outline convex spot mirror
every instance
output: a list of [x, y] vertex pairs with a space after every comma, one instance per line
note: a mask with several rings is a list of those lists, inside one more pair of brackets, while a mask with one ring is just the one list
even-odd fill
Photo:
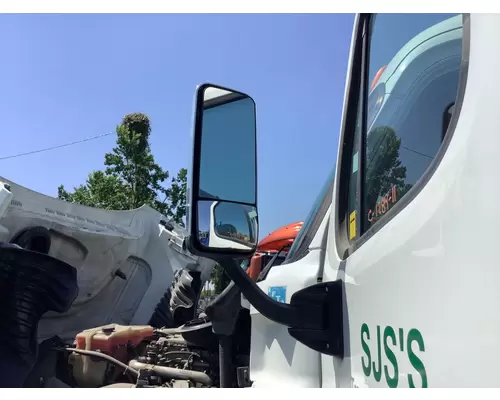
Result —
[[254, 100], [246, 94], [229, 89], [205, 83], [197, 89], [195, 103], [193, 160], [189, 196], [188, 222], [190, 234], [189, 244], [190, 250], [196, 254], [203, 255], [209, 253], [230, 256], [247, 256], [255, 253], [258, 237], [257, 191], [256, 139], [256, 113]]

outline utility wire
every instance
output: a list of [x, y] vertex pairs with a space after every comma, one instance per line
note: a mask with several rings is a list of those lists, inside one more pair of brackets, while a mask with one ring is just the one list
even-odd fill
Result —
[[65, 147], [74, 145], [82, 143], [101, 138], [107, 136], [115, 134], [113, 133], [105, 133], [107, 134], [103, 134], [96, 136], [92, 137], [60, 145], [42, 149], [17, 154], [8, 156], [0, 157], [0, 161], [3, 160], [15, 158], [43, 152], [52, 150]]
[[[78, 144], [94, 140], [114, 134], [115, 133], [107, 133], [88, 138], [77, 141], [72, 142], [37, 150], [17, 154], [8, 156], [0, 157], [0, 161], [29, 155], [48, 151]], [[403, 145], [399, 146], [418, 155], [424, 156], [432, 160], [434, 157], [428, 155], [409, 148]], [[378, 141], [376, 145], [378, 145]]]
[[428, 158], [432, 160], [435, 158], [433, 157], [428, 155], [417, 151], [402, 145], [400, 145], [400, 147], [414, 153]]

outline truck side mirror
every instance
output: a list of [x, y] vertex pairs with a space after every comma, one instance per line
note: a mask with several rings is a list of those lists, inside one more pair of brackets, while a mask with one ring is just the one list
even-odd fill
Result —
[[197, 88], [195, 101], [194, 130], [194, 146], [188, 206], [189, 249], [197, 255], [218, 255], [238, 257], [247, 257], [256, 251], [258, 236], [257, 187], [256, 142], [256, 119], [255, 104], [252, 98], [245, 94], [229, 89], [205, 83]]
[[[248, 275], [241, 267], [239, 259], [249, 258], [256, 251], [258, 236], [255, 103], [248, 95], [215, 85], [203, 84], [197, 90], [195, 99], [194, 140], [193, 158], [188, 199], [187, 222], [190, 237], [185, 241], [189, 251], [196, 255], [216, 260], [244, 296], [262, 315], [275, 322], [287, 326], [291, 336], [307, 346], [321, 353], [343, 357], [343, 284], [341, 280], [316, 284], [294, 293], [289, 304], [276, 301], [266, 294]], [[215, 330], [225, 330], [224, 324]]]

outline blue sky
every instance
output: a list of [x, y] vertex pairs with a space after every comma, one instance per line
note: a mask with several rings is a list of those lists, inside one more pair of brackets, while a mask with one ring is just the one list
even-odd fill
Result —
[[[131, 112], [145, 112], [152, 120], [151, 146], [157, 162], [173, 174], [189, 164], [191, 153], [191, 130], [193, 97], [196, 86], [204, 82], [211, 82], [246, 92], [254, 98], [257, 107], [260, 237], [285, 224], [304, 219], [335, 162], [347, 63], [354, 15], [255, 15], [0, 15], [1, 82], [0, 113], [2, 124], [2, 143], [0, 157], [74, 141], [113, 131], [124, 115]], [[89, 172], [103, 167], [104, 154], [112, 149], [116, 138], [109, 136], [91, 142], [35, 155], [0, 161], [0, 175], [39, 192], [55, 196], [58, 185], [64, 184], [67, 189], [84, 182]]]

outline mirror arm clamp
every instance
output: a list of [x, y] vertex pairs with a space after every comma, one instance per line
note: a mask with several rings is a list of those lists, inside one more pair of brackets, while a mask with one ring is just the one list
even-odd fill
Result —
[[227, 274], [254, 308], [267, 318], [279, 324], [287, 326], [291, 336], [308, 347], [323, 354], [331, 355], [343, 359], [344, 355], [343, 326], [344, 283], [340, 280], [320, 283], [303, 289], [293, 294], [289, 304], [277, 302], [271, 298], [253, 281], [233, 258], [225, 257], [218, 257], [214, 259], [222, 266]]
[[[344, 331], [343, 327], [344, 285], [341, 280], [320, 283], [307, 287], [293, 294], [290, 301], [291, 306], [299, 309], [303, 308], [309, 315], [303, 321], [288, 327], [290, 335], [308, 347], [323, 354], [334, 356], [340, 359], [344, 358]], [[303, 322], [308, 321], [315, 322], [314, 326], [308, 326]]]

